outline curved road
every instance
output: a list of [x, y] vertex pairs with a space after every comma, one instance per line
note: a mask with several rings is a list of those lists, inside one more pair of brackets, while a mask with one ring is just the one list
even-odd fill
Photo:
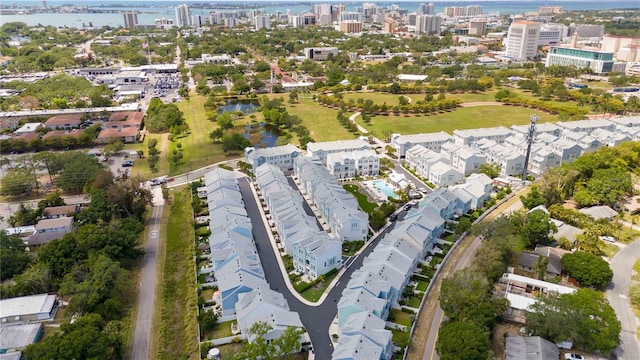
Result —
[[640, 239], [637, 240], [625, 247], [621, 248], [611, 260], [611, 267], [614, 273], [612, 281], [608, 284], [607, 295], [610, 304], [615, 311], [617, 318], [621, 321], [622, 331], [620, 336], [621, 343], [616, 352], [619, 359], [629, 360], [638, 359], [640, 355], [640, 345], [636, 333], [639, 324], [638, 320], [632, 310], [628, 294], [629, 287], [633, 271], [633, 266], [635, 262], [640, 256]]

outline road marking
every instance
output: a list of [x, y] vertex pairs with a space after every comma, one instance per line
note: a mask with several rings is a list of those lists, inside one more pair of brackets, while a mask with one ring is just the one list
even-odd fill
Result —
[[619, 297], [623, 299], [627, 299], [627, 295], [625, 294], [619, 294]]
[[158, 231], [151, 231], [150, 236], [152, 238], [154, 238], [158, 236]]

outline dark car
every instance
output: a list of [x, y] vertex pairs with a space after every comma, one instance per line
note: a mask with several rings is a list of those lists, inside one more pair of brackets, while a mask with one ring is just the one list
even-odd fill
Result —
[[123, 162], [122, 167], [132, 167], [134, 165], [134, 161], [130, 160], [126, 160], [128, 161]]
[[397, 215], [396, 214], [392, 214], [389, 216], [389, 220], [391, 221], [395, 221], [397, 219]]

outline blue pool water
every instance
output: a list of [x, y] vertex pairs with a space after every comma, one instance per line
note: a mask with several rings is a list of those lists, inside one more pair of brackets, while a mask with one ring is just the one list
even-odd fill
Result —
[[373, 185], [377, 188], [383, 193], [387, 196], [392, 198], [395, 199], [399, 199], [399, 197], [393, 190], [393, 189], [388, 186], [385, 181], [381, 180], [373, 180]]

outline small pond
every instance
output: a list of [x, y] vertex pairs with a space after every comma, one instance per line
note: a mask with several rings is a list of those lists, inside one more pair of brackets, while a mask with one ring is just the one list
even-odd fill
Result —
[[260, 105], [258, 100], [246, 99], [239, 100], [237, 99], [226, 99], [226, 104], [218, 107], [218, 114], [222, 114], [223, 112], [227, 112], [240, 111], [246, 114], [252, 113], [256, 111], [256, 110]]
[[270, 124], [263, 123], [254, 123], [246, 126], [245, 128], [244, 137], [250, 140], [253, 145], [257, 147], [271, 147], [275, 146], [276, 141], [281, 132], [279, 128]]

